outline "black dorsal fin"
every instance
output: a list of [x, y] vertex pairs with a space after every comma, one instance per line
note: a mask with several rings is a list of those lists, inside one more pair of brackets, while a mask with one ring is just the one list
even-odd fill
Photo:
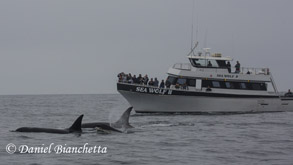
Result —
[[79, 116], [69, 129], [69, 132], [81, 132], [82, 130], [81, 131], [81, 126], [83, 115], [83, 114]]

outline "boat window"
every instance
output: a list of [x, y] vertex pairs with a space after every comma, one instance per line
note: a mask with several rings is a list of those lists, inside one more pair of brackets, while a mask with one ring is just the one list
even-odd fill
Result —
[[240, 83], [240, 88], [242, 89], [246, 89], [246, 84], [244, 83]]
[[253, 90], [261, 90], [266, 91], [267, 89], [267, 85], [264, 83], [254, 83], [238, 82], [220, 81], [207, 80], [203, 80], [202, 83], [202, 87], [207, 87], [209, 86], [215, 88], [232, 89], [236, 89]]
[[212, 84], [214, 88], [220, 88], [220, 83], [217, 81], [212, 81]]
[[229, 82], [225, 82], [226, 88], [231, 88], [231, 83]]
[[176, 78], [171, 76], [170, 75], [167, 79], [167, 80], [169, 83], [174, 85], [175, 83]]
[[178, 78], [177, 83], [181, 85], [182, 85], [186, 83], [186, 79], [180, 78]]
[[211, 81], [205, 80], [203, 80], [202, 83], [202, 87], [206, 87], [211, 86]]
[[192, 86], [195, 87], [196, 86], [195, 83], [196, 85], [196, 80], [194, 79], [188, 79], [188, 83], [187, 81], [188, 86]]
[[201, 59], [193, 59], [193, 62], [191, 64], [196, 67], [207, 67], [207, 66], [209, 62], [210, 61], [212, 65], [212, 67], [219, 67], [218, 62], [217, 64], [216, 60]]
[[224, 60], [217, 60], [217, 63], [220, 68], [227, 68], [226, 61]]
[[260, 90], [261, 89], [260, 84], [253, 83], [252, 85], [252, 89], [255, 90]]
[[261, 90], [267, 90], [267, 85], [265, 83], [261, 83], [260, 86], [261, 86]]
[[252, 90], [267, 90], [267, 88], [265, 84], [263, 83], [253, 83], [251, 84]]

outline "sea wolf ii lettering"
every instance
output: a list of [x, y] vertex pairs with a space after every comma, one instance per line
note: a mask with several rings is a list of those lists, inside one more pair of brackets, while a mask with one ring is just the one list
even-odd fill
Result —
[[167, 93], [169, 95], [173, 94], [172, 93], [172, 90], [168, 89], [154, 88], [153, 88], [137, 87], [136, 90], [136, 92], [147, 93], [161, 94], [164, 95]]

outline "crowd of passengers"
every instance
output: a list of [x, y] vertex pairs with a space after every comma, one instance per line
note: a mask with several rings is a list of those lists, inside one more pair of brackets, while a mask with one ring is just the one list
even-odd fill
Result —
[[130, 73], [128, 74], [124, 74], [126, 73], [122, 72], [120, 73], [119, 73], [117, 77], [118, 77], [119, 82], [128, 83], [132, 84], [132, 83], [136, 84], [147, 85], [156, 87], [165, 88], [169, 88], [171, 84], [167, 83], [165, 85], [165, 81], [163, 79], [160, 83], [156, 77], [155, 78], [151, 78], [149, 79], [148, 75], [143, 76], [140, 74], [137, 76]]
[[[151, 78], [149, 79], [148, 75], [142, 76], [140, 73], [139, 76], [133, 75], [131, 73], [127, 74], [123, 73], [125, 72], [120, 72], [122, 73], [119, 73], [117, 77], [118, 77], [118, 81], [120, 82], [134, 84], [146, 85], [155, 87], [164, 88], [170, 88], [171, 84], [171, 82], [162, 80], [161, 81], [160, 83], [157, 78]], [[179, 83], [175, 84], [175, 88], [178, 89], [188, 89], [188, 85], [186, 83], [182, 84], [177, 84]]]
[[136, 78], [136, 75], [131, 76], [133, 75], [131, 73], [127, 74], [124, 73], [124, 72], [120, 72], [122, 73], [119, 73], [117, 77], [118, 77], [120, 83], [121, 82], [125, 83], [129, 83], [133, 84], [132, 83], [136, 84], [147, 85], [156, 87], [165, 88], [165, 81], [163, 80], [159, 83], [158, 79], [156, 78], [151, 78], [149, 79], [148, 75], [143, 76], [140, 74]]

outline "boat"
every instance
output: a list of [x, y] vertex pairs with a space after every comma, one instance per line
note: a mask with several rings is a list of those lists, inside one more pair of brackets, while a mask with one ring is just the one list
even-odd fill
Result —
[[187, 56], [189, 63], [177, 63], [170, 67], [167, 73], [168, 75], [164, 87], [160, 87], [141, 83], [136, 83], [133, 81], [124, 81], [120, 79], [117, 83], [117, 90], [131, 105], [137, 113], [247, 113], [293, 111], [293, 99], [292, 95], [285, 95], [279, 92], [275, 83], [271, 72], [269, 68], [252, 68], [236, 66], [238, 68], [231, 68], [230, 62], [234, 60], [230, 57], [225, 57], [220, 53], [211, 53], [209, 48], [205, 48], [196, 52], [197, 43]]

